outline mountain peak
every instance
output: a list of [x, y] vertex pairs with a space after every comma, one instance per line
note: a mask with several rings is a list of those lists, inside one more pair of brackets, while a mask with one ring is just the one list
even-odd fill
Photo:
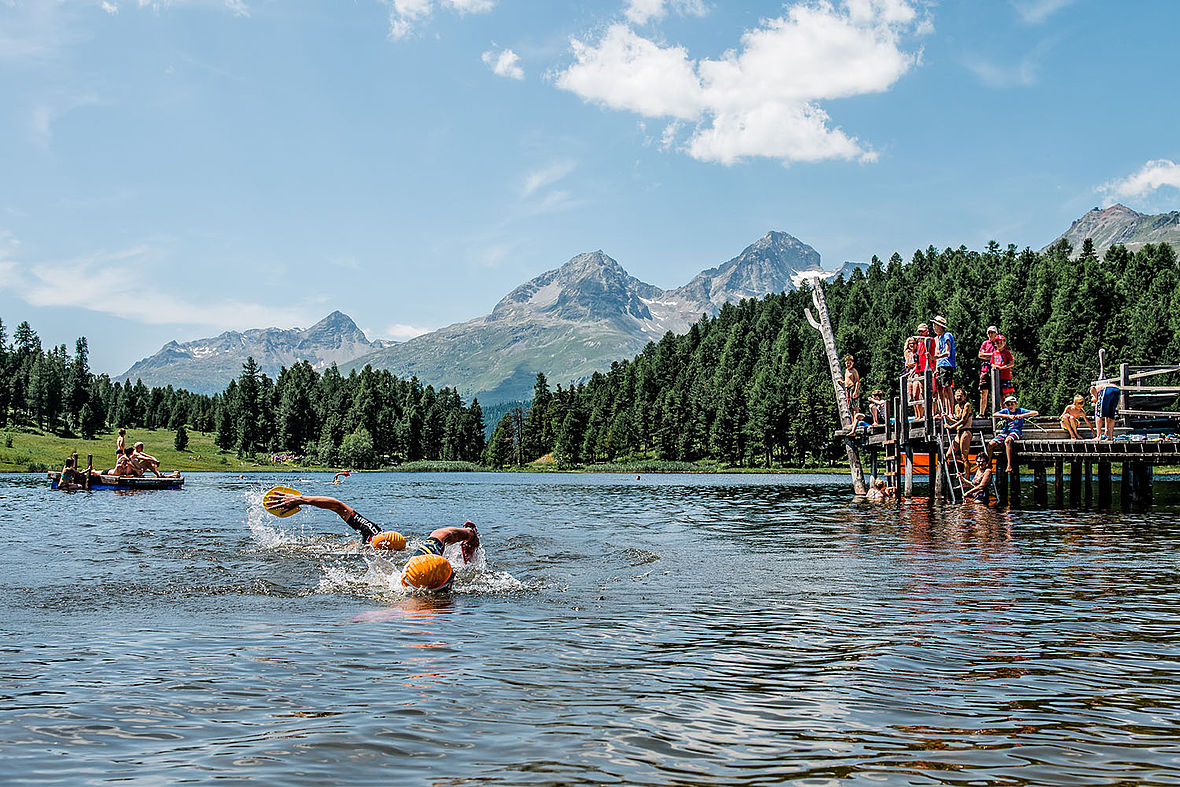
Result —
[[1065, 238], [1075, 250], [1079, 250], [1087, 237], [1093, 241], [1096, 254], [1101, 255], [1108, 248], [1115, 245], [1123, 245], [1133, 252], [1148, 243], [1169, 243], [1180, 251], [1180, 212], [1153, 215], [1143, 214], [1124, 205], [1117, 203], [1105, 208], [1094, 207], [1072, 223], [1068, 230], [1056, 238], [1045, 249]]
[[651, 318], [643, 299], [657, 297], [662, 291], [629, 275], [618, 262], [600, 250], [575, 255], [559, 268], [547, 272], [514, 289], [498, 303], [488, 319], [492, 321], [533, 317], [544, 315], [565, 319], [610, 320], [626, 314], [642, 320]]
[[702, 272], [686, 285], [675, 292], [685, 297], [705, 302], [718, 309], [724, 302], [750, 298], [760, 298], [770, 293], [776, 293], [795, 288], [799, 274], [810, 271], [821, 272], [820, 255], [809, 245], [783, 231], [769, 231], [766, 235], [748, 246], [737, 256], [717, 267]]

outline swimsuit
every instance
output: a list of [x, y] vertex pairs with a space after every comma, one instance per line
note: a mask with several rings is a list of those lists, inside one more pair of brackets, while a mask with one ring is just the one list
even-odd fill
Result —
[[416, 548], [412, 556], [425, 555], [438, 555], [442, 556], [444, 552], [445, 546], [439, 539], [431, 537], [427, 537], [421, 545]]
[[1114, 418], [1116, 415], [1118, 402], [1120, 395], [1120, 389], [1116, 386], [1108, 386], [1099, 392], [1096, 404], [1096, 417], [1101, 418]]
[[354, 510], [349, 509], [350, 513], [345, 519], [346, 524], [359, 532], [366, 543], [370, 541], [372, 537], [381, 532], [381, 527], [364, 517]]

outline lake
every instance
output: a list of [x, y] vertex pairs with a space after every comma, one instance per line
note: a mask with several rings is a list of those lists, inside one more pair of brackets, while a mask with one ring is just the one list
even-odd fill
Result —
[[[0, 782], [24, 784], [177, 783], [516, 785], [525, 784], [716, 785], [1180, 783], [1180, 498], [1174, 484], [1157, 482], [1153, 514], [991, 510], [916, 503], [879, 505], [853, 501], [844, 478], [831, 476], [435, 474], [359, 474], [334, 487], [327, 476], [193, 474], [182, 491], [51, 493], [41, 476], [0, 474], [0, 615]], [[484, 542], [474, 566], [460, 570], [452, 596], [406, 596], [379, 564], [358, 553], [352, 531], [332, 513], [310, 509], [280, 520], [261, 511], [261, 492], [277, 482], [337, 497], [416, 541], [437, 526], [477, 521]]]

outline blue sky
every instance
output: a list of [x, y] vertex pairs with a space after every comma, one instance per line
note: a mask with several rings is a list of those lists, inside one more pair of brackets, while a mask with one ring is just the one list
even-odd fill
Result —
[[231, 329], [307, 326], [339, 307], [374, 337], [401, 338], [484, 314], [514, 286], [581, 253], [601, 248], [641, 280], [669, 288], [733, 256], [770, 229], [787, 231], [818, 249], [827, 267], [932, 245], [981, 247], [990, 240], [1040, 248], [1089, 208], [1117, 201], [1151, 214], [1180, 208], [1180, 113], [1173, 56], [1180, 2], [1060, 0], [778, 2], [697, 0], [534, 1], [508, 0], [356, 0], [328, 3], [257, 0], [0, 0], [0, 317], [9, 329], [27, 318], [49, 345], [88, 336], [94, 369], [117, 374], [170, 339], [189, 340]]

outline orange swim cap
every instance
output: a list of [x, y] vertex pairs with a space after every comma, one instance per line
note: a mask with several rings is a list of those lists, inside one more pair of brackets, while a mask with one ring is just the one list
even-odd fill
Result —
[[383, 531], [373, 536], [370, 541], [371, 546], [377, 549], [387, 549], [396, 551], [400, 551], [406, 549], [406, 539], [401, 533], [394, 531]]
[[446, 589], [450, 584], [453, 578], [453, 569], [448, 560], [440, 555], [416, 555], [408, 561], [402, 573], [401, 584], [407, 588], [423, 590], [439, 590]]

